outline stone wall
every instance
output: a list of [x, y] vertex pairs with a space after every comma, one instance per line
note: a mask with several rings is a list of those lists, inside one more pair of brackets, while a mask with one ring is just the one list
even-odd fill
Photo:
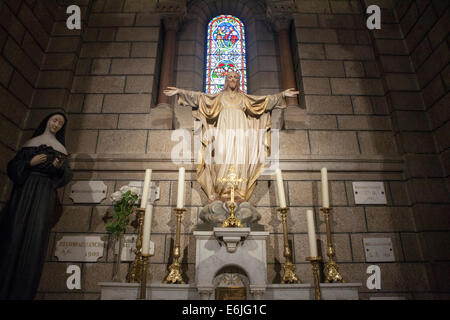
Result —
[[0, 204], [4, 203], [9, 195], [11, 185], [6, 175], [6, 165], [21, 145], [22, 137], [27, 127], [27, 122], [31, 109], [35, 102], [41, 76], [41, 71], [45, 68], [46, 62], [45, 54], [52, 32], [55, 18], [58, 13], [58, 8], [56, 1], [12, 0], [0, 2]]
[[[405, 178], [417, 226], [417, 236], [421, 244], [431, 288], [437, 298], [448, 297], [448, 287], [444, 284], [449, 282], [449, 254], [443, 248], [449, 245], [449, 235], [450, 221], [447, 214], [449, 210], [448, 153], [450, 137], [449, 130], [448, 93], [449, 85], [448, 64], [449, 60], [448, 31], [449, 1], [397, 1], [394, 6], [395, 18], [388, 22], [387, 32], [375, 34], [378, 51], [390, 102], [390, 111], [397, 140], [402, 148], [405, 160]], [[386, 41], [397, 42], [393, 53], [388, 51], [392, 49]]]
[[[65, 60], [65, 64], [61, 64], [62, 56], [51, 55], [52, 47], [55, 42], [54, 36], [60, 33], [67, 33], [64, 16], [66, 11], [62, 7], [58, 6], [57, 1], [14, 0], [0, 2], [0, 46], [1, 50], [0, 59], [0, 126], [1, 130], [0, 147], [0, 203], [6, 201], [9, 194], [11, 185], [6, 175], [6, 164], [22, 144], [26, 140], [31, 136], [32, 132], [44, 115], [36, 111], [43, 107], [47, 108], [45, 115], [51, 110], [63, 107], [64, 101], [68, 96], [67, 88], [64, 97], [58, 96], [58, 89], [65, 83], [66, 89], [70, 79], [65, 71], [59, 69], [67, 69], [67, 65], [73, 63], [73, 57]], [[59, 83], [52, 82], [51, 78], [58, 78], [62, 76]], [[64, 19], [64, 24], [54, 22], [59, 18]], [[61, 97], [59, 103], [52, 103], [57, 97]], [[81, 5], [84, 1], [78, 1]]]
[[[293, 119], [285, 113], [286, 126], [280, 133], [280, 160], [287, 194], [289, 237], [298, 276], [305, 283], [312, 283], [311, 265], [304, 260], [309, 254], [306, 225], [306, 210], [313, 207], [322, 254], [326, 258], [326, 236], [321, 205], [320, 168], [327, 167], [329, 171], [333, 239], [339, 268], [346, 282], [362, 282], [360, 297], [366, 299], [375, 296], [400, 296], [410, 299], [447, 297], [449, 289], [445, 282], [435, 281], [448, 277], [448, 218], [443, 214], [448, 208], [448, 168], [443, 165], [448, 157], [448, 116], [445, 112], [448, 87], [448, 52], [443, 24], [449, 9], [438, 1], [409, 2], [371, 1], [382, 6], [382, 30], [372, 32], [367, 30], [365, 22], [365, 1], [298, 0], [291, 27], [291, 41], [298, 87], [302, 93], [299, 100], [303, 116]], [[172, 130], [153, 129], [150, 113], [156, 105], [160, 56], [164, 30], [160, 16], [151, 13], [152, 1], [138, 0], [78, 0], [82, 8], [83, 26], [81, 32], [64, 28], [66, 2], [54, 8], [52, 27], [33, 83], [34, 97], [27, 105], [14, 97], [31, 116], [19, 126], [2, 106], [0, 118], [24, 134], [12, 140], [2, 136], [0, 146], [11, 157], [21, 141], [26, 140], [43, 115], [58, 107], [70, 113], [67, 143], [75, 179], [60, 192], [65, 211], [52, 233], [38, 295], [38, 299], [98, 299], [100, 294], [99, 282], [111, 281], [113, 262], [112, 240], [105, 230], [104, 215], [112, 213], [111, 194], [131, 181], [143, 180], [145, 168], [153, 168], [152, 180], [160, 187], [161, 197], [155, 202], [152, 237], [157, 253], [150, 259], [148, 282], [162, 282], [171, 261], [176, 225], [174, 210], [176, 199], [178, 165], [171, 162], [171, 150], [179, 142], [171, 140]], [[266, 22], [265, 1], [187, 1], [187, 13], [177, 36], [176, 62], [173, 85], [201, 92], [203, 85], [206, 25], [213, 16], [224, 12], [236, 15], [246, 23], [248, 79], [249, 94], [272, 94], [282, 90], [277, 35]], [[276, 188], [272, 176], [262, 175], [250, 201], [261, 211], [262, 221], [270, 235], [268, 242], [268, 283], [279, 283], [283, 257], [282, 225], [277, 209]], [[208, 201], [195, 178], [195, 164], [188, 160], [184, 165], [186, 169], [186, 212], [183, 216], [182, 233], [182, 266], [188, 282], [194, 283], [195, 243], [193, 233], [201, 207]], [[100, 235], [105, 242], [105, 255], [95, 263], [60, 263], [54, 255], [55, 244], [63, 235]], [[366, 289], [367, 267], [372, 264], [365, 261], [363, 237], [387, 237], [392, 238], [395, 262], [379, 263], [382, 274], [382, 290], [375, 291]], [[70, 197], [71, 186], [78, 181], [101, 180], [108, 186], [107, 198], [99, 204], [74, 204]], [[355, 205], [352, 181], [383, 181], [386, 191], [387, 205]], [[177, 106], [173, 98], [174, 114], [173, 128], [193, 129], [191, 110]], [[80, 265], [82, 273], [81, 290], [68, 290], [66, 269], [69, 264]], [[7, 71], [16, 66], [5, 57], [4, 33], [8, 30], [8, 42], [19, 27], [0, 27], [0, 42], [3, 46], [0, 68], [5, 59]], [[9, 76], [6, 86], [2, 78], [0, 88], [12, 95]], [[38, 1], [23, 1], [23, 7], [38, 8]], [[123, 262], [121, 272], [124, 280], [129, 266]], [[27, 43], [17, 42], [19, 50], [26, 50]], [[0, 178], [6, 179], [4, 161]], [[2, 5], [13, 11], [13, 4]], [[137, 232], [130, 226], [128, 233]]]

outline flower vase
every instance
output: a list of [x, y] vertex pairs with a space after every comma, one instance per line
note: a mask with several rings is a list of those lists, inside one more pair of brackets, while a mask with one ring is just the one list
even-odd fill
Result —
[[118, 236], [116, 236], [116, 240], [115, 243], [117, 244], [118, 248], [117, 252], [115, 255], [114, 259], [113, 272], [112, 281], [115, 282], [121, 282], [120, 277], [120, 270], [121, 258], [123, 246], [124, 238], [124, 234], [122, 233]]

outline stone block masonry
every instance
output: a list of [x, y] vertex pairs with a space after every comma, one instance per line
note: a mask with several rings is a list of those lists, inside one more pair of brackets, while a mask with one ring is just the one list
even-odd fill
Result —
[[[290, 121], [280, 132], [280, 160], [287, 198], [289, 239], [298, 274], [304, 283], [312, 283], [311, 266], [305, 261], [308, 251], [305, 211], [310, 208], [314, 211], [320, 247], [324, 256], [326, 236], [321, 205], [320, 167], [329, 167], [332, 234], [341, 273], [346, 281], [364, 283], [359, 294], [364, 300], [374, 296], [400, 296], [410, 299], [447, 297], [450, 291], [442, 282], [448, 272], [449, 219], [448, 178], [450, 153], [448, 149], [448, 93], [449, 86], [448, 47], [446, 43], [449, 6], [446, 1], [376, 1], [382, 8], [382, 30], [367, 31], [365, 8], [369, 0], [297, 0], [290, 29], [290, 41], [303, 118]], [[61, 1], [5, 0], [0, 5], [0, 165], [0, 210], [7, 199], [11, 185], [6, 175], [6, 164], [44, 115], [59, 107], [69, 113], [69, 126], [66, 139], [74, 174], [74, 180], [60, 192], [64, 210], [61, 219], [52, 231], [38, 297], [42, 299], [98, 299], [100, 294], [98, 282], [109, 281], [114, 260], [112, 239], [105, 229], [104, 215], [112, 213], [111, 193], [132, 181], [142, 180], [145, 168], [153, 168], [153, 179], [160, 188], [160, 198], [155, 204], [152, 239], [157, 250], [148, 267], [149, 282], [161, 282], [171, 262], [176, 220], [173, 215], [177, 186], [177, 165], [170, 160], [172, 148], [179, 142], [171, 140], [171, 129], [155, 129], [151, 124], [158, 88], [164, 30], [160, 17], [151, 12], [151, 1], [133, 0], [73, 0], [82, 10], [82, 30], [67, 31], [65, 7]], [[234, 13], [246, 24], [248, 93], [269, 94], [281, 92], [282, 84], [278, 37], [266, 20], [266, 8], [257, 1], [190, 1], [186, 17], [177, 33], [172, 85], [186, 89], [204, 91], [206, 25], [218, 13]], [[281, 224], [273, 176], [261, 176], [251, 200], [263, 217], [261, 222], [270, 233], [268, 241], [268, 284], [280, 281], [280, 263], [284, 262]], [[82, 270], [82, 289], [70, 291], [66, 286], [68, 263], [59, 262], [54, 255], [56, 241], [68, 234], [99, 235], [106, 244], [104, 256], [96, 263], [76, 263]], [[195, 177], [195, 163], [186, 163], [186, 212], [183, 218], [181, 239], [182, 264], [189, 283], [195, 282], [195, 244], [192, 233], [199, 220], [199, 211], [208, 202]], [[367, 279], [363, 239], [369, 237], [387, 237], [392, 239], [395, 262], [380, 263], [383, 283], [381, 292], [373, 292], [364, 286]], [[102, 180], [108, 187], [106, 199], [99, 204], [74, 204], [70, 198], [71, 186], [77, 181]], [[383, 181], [386, 191], [387, 205], [355, 205], [352, 181]], [[174, 117], [172, 129], [186, 128], [192, 133], [194, 128], [191, 109], [181, 109], [172, 98]], [[121, 272], [124, 280], [129, 267], [122, 263]], [[127, 234], [136, 233], [135, 229], [129, 226]]]

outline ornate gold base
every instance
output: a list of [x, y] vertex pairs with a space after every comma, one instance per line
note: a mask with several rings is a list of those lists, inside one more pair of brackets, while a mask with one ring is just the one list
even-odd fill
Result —
[[333, 261], [329, 261], [326, 266], [325, 269], [325, 273], [326, 277], [325, 282], [328, 283], [343, 283], [344, 281], [338, 270], [338, 268], [337, 264]]
[[181, 267], [179, 263], [177, 262], [173, 262], [169, 267], [170, 272], [169, 273], [164, 280], [163, 283], [168, 284], [183, 284], [185, 283], [182, 277], [181, 272]]
[[236, 204], [232, 203], [230, 205], [230, 216], [223, 222], [222, 227], [225, 228], [232, 227], [236, 227], [241, 228], [242, 226], [241, 221], [235, 217], [234, 208], [235, 210], [235, 205]]
[[284, 273], [281, 282], [281, 283], [285, 284], [286, 283], [294, 284], [292, 283], [300, 284], [301, 282], [295, 272], [295, 265], [290, 262], [291, 261], [286, 261], [284, 265], [283, 264]]
[[229, 217], [223, 222], [222, 227], [225, 228], [232, 227], [236, 227], [241, 228], [242, 226], [242, 225], [239, 219], [237, 219], [234, 217]]

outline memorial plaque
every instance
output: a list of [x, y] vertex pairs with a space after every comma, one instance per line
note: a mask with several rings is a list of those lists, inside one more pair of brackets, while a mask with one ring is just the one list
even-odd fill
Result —
[[382, 182], [352, 182], [355, 202], [355, 204], [387, 204], [386, 196], [385, 192], [384, 183]]
[[63, 236], [61, 240], [57, 241], [56, 245], [55, 254], [59, 261], [84, 262], [95, 262], [103, 256], [104, 248], [104, 241], [101, 240], [100, 236]]
[[[121, 257], [121, 261], [134, 261], [135, 257], [136, 249], [136, 245], [137, 235], [124, 235], [124, 239]], [[149, 252], [152, 256], [154, 253], [154, 243], [150, 240], [150, 245]], [[115, 248], [115, 254], [119, 253], [118, 252], [118, 244], [116, 241]]]
[[107, 187], [103, 181], [79, 181], [72, 185], [71, 189], [70, 196], [74, 203], [99, 203], [106, 198], [107, 192]]
[[[159, 200], [160, 196], [160, 188], [155, 185], [157, 184], [153, 181], [150, 182], [149, 199], [150, 203], [154, 203], [155, 200]], [[142, 195], [143, 181], [132, 181], [127, 185], [139, 189], [139, 198], [136, 202], [136, 204], [138, 204], [142, 201], [140, 199]]]
[[363, 238], [364, 248], [366, 258], [366, 262], [382, 262], [395, 261], [391, 238]]

